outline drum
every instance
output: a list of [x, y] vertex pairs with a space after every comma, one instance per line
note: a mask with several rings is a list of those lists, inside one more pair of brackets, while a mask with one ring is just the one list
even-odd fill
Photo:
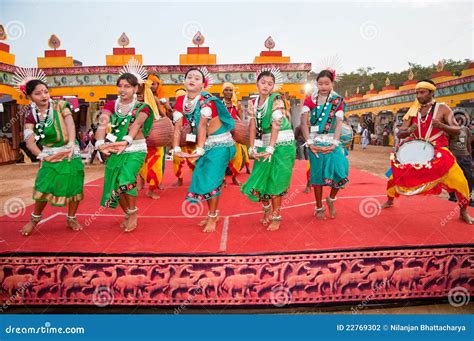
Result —
[[340, 140], [346, 148], [349, 148], [351, 144], [353, 137], [353, 131], [351, 126], [345, 123], [343, 123], [342, 126]]
[[238, 143], [248, 146], [250, 146], [250, 134], [249, 125], [247, 121], [239, 120], [235, 120], [235, 123], [234, 128], [231, 132], [234, 140]]
[[161, 118], [161, 119], [154, 121], [149, 135], [146, 140], [147, 144], [152, 147], [159, 147], [172, 146], [173, 140], [174, 127], [170, 119], [166, 117]]
[[435, 153], [435, 148], [431, 143], [424, 140], [415, 139], [406, 141], [400, 144], [395, 153], [396, 161], [401, 164], [425, 164], [433, 160]]

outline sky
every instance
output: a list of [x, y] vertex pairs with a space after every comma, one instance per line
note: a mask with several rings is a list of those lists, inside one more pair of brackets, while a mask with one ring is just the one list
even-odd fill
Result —
[[264, 47], [264, 42], [268, 36], [272, 36], [276, 44], [275, 50], [282, 50], [284, 56], [291, 56], [291, 62], [310, 62], [315, 71], [327, 66], [335, 67], [339, 73], [354, 71], [361, 67], [373, 67], [375, 71], [399, 71], [407, 69], [409, 61], [425, 65], [430, 65], [442, 59], [473, 59], [474, 14], [472, 1], [309, 1], [302, 2], [284, 1], [220, 1], [216, 2], [146, 1], [26, 1], [0, 0], [0, 21], [7, 33], [11, 52], [16, 55], [16, 64], [25, 67], [36, 67], [36, 57], [41, 57], [48, 48], [47, 42], [51, 34], [56, 34], [62, 42], [60, 49], [66, 49], [68, 55], [82, 62], [84, 66], [105, 65], [105, 55], [111, 54], [121, 33], [125, 31], [137, 53], [143, 55], [143, 63], [150, 65], [179, 65], [179, 54], [185, 53], [195, 32], [199, 29], [205, 37], [205, 44], [217, 58], [217, 64], [251, 63]]

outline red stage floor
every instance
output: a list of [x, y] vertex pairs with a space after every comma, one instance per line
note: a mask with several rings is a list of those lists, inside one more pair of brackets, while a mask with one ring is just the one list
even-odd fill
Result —
[[[18, 232], [22, 225], [28, 220], [32, 207], [27, 208], [24, 215], [15, 219], [1, 217], [0, 253], [44, 252], [48, 253], [161, 254], [245, 254], [335, 250], [352, 250], [374, 248], [472, 244], [474, 240], [472, 228], [458, 219], [458, 211], [454, 203], [434, 196], [401, 197], [393, 208], [382, 211], [376, 207], [385, 200], [385, 181], [368, 173], [355, 169], [350, 170], [350, 182], [346, 189], [342, 190], [336, 203], [338, 214], [335, 220], [318, 221], [313, 217], [314, 203], [314, 194], [304, 194], [306, 163], [300, 160], [295, 166], [292, 183], [287, 196], [284, 200], [283, 219], [280, 231], [269, 232], [258, 223], [261, 213], [260, 204], [250, 202], [239, 192], [239, 187], [229, 184], [223, 191], [220, 202], [221, 218], [216, 233], [203, 234], [197, 224], [208, 210], [202, 205], [185, 203], [184, 198], [191, 178], [187, 171], [184, 186], [177, 188], [169, 187], [175, 180], [171, 173], [172, 164], [168, 163], [165, 180], [166, 189], [160, 192], [161, 197], [158, 201], [146, 198], [143, 191], [139, 193], [138, 203], [140, 217], [138, 229], [132, 233], [123, 233], [118, 226], [123, 216], [120, 210], [103, 209], [99, 205], [102, 179], [89, 183], [85, 187], [85, 198], [79, 209], [79, 219], [85, 227], [83, 231], [76, 233], [65, 228], [65, 211], [49, 207], [45, 210], [44, 221], [31, 237], [24, 237]], [[243, 174], [239, 177], [243, 180], [247, 177]]]
[[[221, 220], [216, 233], [203, 233], [196, 223], [206, 214], [206, 207], [185, 203], [184, 199], [189, 182], [189, 172], [182, 188], [165, 188], [159, 200], [148, 199], [141, 191], [138, 200], [140, 218], [138, 229], [131, 233], [123, 233], [118, 225], [124, 216], [119, 210], [107, 210], [99, 207], [102, 179], [85, 185], [85, 199], [79, 208], [79, 218], [85, 229], [76, 233], [65, 228], [65, 211], [47, 207], [43, 222], [32, 236], [24, 237], [18, 231], [29, 218], [31, 206], [18, 218], [0, 217], [0, 303], [39, 305], [133, 305], [148, 306], [176, 305], [211, 306], [236, 305], [262, 306], [271, 305], [279, 307], [290, 304], [355, 303], [368, 300], [379, 301], [454, 297], [458, 293], [472, 295], [474, 290], [471, 284], [474, 259], [472, 228], [459, 220], [456, 205], [444, 199], [433, 197], [399, 198], [394, 208], [382, 212], [377, 206], [384, 201], [385, 180], [352, 168], [350, 174], [350, 184], [340, 194], [337, 202], [338, 216], [335, 220], [317, 221], [312, 214], [314, 209], [313, 194], [304, 194], [306, 179], [306, 162], [297, 162], [288, 196], [284, 199], [283, 222], [279, 231], [269, 232], [259, 224], [260, 204], [251, 203], [241, 194], [238, 187], [231, 185], [224, 189], [221, 200]], [[174, 181], [169, 163], [164, 184], [168, 186]]]

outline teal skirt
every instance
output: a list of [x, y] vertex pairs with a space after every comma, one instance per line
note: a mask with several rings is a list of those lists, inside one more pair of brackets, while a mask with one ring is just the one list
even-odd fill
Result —
[[84, 166], [80, 157], [76, 157], [69, 161], [66, 159], [60, 162], [49, 162], [43, 161], [37, 175], [34, 188], [33, 199], [37, 201], [49, 202], [52, 206], [64, 206], [73, 201], [79, 201], [83, 199], [84, 171]]
[[348, 175], [349, 165], [348, 160], [345, 154], [345, 150], [343, 146], [339, 145], [330, 153], [326, 154], [318, 153], [318, 158], [313, 152], [309, 151], [310, 159], [310, 181], [311, 185], [329, 186], [338, 189], [343, 188], [348, 181]]
[[[286, 194], [290, 185], [293, 168], [296, 155], [296, 149], [295, 142], [285, 145], [277, 145], [270, 161], [263, 162], [255, 159], [253, 167], [252, 173], [242, 187], [241, 192], [247, 196], [252, 202], [267, 201], [276, 196], [282, 196]], [[258, 148], [258, 153], [264, 152], [266, 148]]]
[[113, 208], [117, 207], [119, 202], [120, 194], [125, 193], [132, 196], [136, 196], [137, 192], [136, 185], [137, 185], [136, 178], [146, 158], [146, 152], [134, 152], [130, 153], [124, 153], [119, 155], [113, 154], [107, 159], [104, 178], [104, 188], [101, 201], [101, 206]]
[[231, 146], [215, 147], [206, 151], [204, 155], [197, 160], [193, 173], [190, 187], [186, 196], [186, 200], [193, 202], [200, 201], [206, 201], [212, 198], [220, 195], [221, 190], [225, 175], [226, 169], [230, 160], [232, 160], [236, 152], [235, 144]]

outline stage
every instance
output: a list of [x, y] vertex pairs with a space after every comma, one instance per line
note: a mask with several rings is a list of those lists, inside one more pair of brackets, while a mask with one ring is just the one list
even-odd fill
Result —
[[[43, 214], [43, 220], [31, 237], [23, 237], [18, 230], [28, 221], [32, 206], [27, 207], [18, 218], [1, 217], [0, 267], [1, 301], [10, 305], [62, 305], [219, 306], [268, 306], [307, 305], [319, 303], [358, 304], [366, 300], [390, 302], [411, 299], [428, 299], [441, 300], [460, 292], [474, 294], [472, 267], [474, 256], [472, 227], [459, 220], [457, 205], [439, 197], [403, 197], [395, 201], [395, 207], [382, 211], [378, 207], [385, 199], [385, 180], [351, 167], [349, 184], [338, 195], [336, 218], [319, 221], [314, 216], [314, 195], [303, 193], [306, 183], [306, 161], [297, 161], [288, 195], [283, 199], [281, 230], [270, 232], [258, 222], [261, 217], [261, 205], [248, 201], [240, 192], [240, 187], [230, 184], [223, 190], [220, 203], [220, 219], [216, 233], [203, 233], [197, 224], [208, 211], [203, 205], [186, 203], [184, 199], [191, 176], [186, 168], [184, 185], [178, 188], [170, 187], [174, 180], [171, 162], [167, 163], [164, 183], [166, 188], [159, 192], [161, 199], [151, 200], [141, 191], [138, 198], [139, 227], [131, 233], [123, 233], [119, 226], [123, 218], [122, 212], [99, 207], [102, 179], [87, 183], [85, 187], [85, 198], [79, 209], [78, 219], [84, 227], [84, 231], [74, 232], [65, 228], [65, 210], [48, 207]], [[244, 181], [247, 175], [242, 173], [239, 180]]]

